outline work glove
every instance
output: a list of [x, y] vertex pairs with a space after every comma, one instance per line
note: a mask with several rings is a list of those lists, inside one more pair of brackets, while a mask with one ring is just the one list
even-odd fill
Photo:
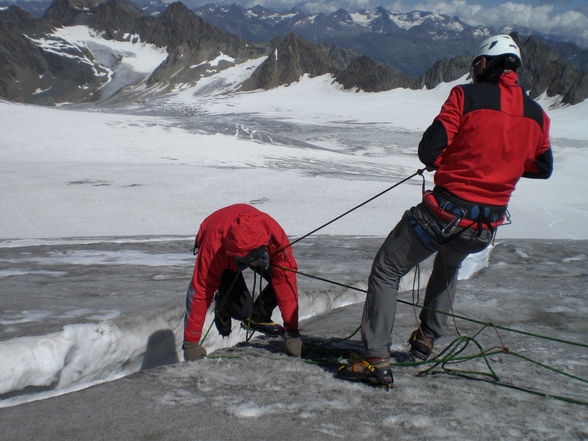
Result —
[[300, 335], [298, 331], [293, 331], [285, 330], [284, 336], [285, 342], [285, 349], [287, 353], [293, 356], [297, 357], [301, 357], [302, 347], [302, 341]]
[[183, 345], [184, 353], [184, 357], [185, 361], [189, 361], [201, 359], [207, 356], [207, 353], [204, 347], [199, 344], [201, 343], [193, 342], [184, 342]]

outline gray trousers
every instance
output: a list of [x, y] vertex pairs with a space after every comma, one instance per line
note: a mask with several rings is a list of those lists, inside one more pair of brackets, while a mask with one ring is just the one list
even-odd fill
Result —
[[[398, 287], [400, 279], [418, 264], [436, 252], [433, 269], [426, 288], [424, 306], [441, 311], [450, 312], [455, 292], [455, 288], [458, 272], [464, 259], [470, 254], [482, 251], [491, 243], [494, 234], [492, 230], [455, 227], [448, 238], [440, 234], [446, 223], [430, 212], [422, 203], [405, 212], [402, 219], [391, 232], [379, 250], [374, 260], [368, 282], [368, 290], [362, 318], [361, 333], [366, 357], [390, 357], [391, 338], [394, 322]], [[447, 315], [424, 309], [420, 313], [421, 329], [435, 339], [443, 335], [447, 322]], [[415, 226], [418, 222], [420, 229], [418, 235]]]

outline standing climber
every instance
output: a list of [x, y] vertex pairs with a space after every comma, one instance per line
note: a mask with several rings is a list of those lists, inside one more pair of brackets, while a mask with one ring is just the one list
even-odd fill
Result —
[[[211, 303], [215, 300], [215, 325], [221, 336], [228, 336], [231, 331], [231, 317], [243, 322], [241, 326], [271, 335], [282, 335], [285, 340], [285, 350], [292, 355], [300, 357], [302, 345], [298, 330], [298, 296], [295, 272], [297, 265], [285, 232], [273, 218], [249, 205], [237, 204], [217, 210], [206, 218], [200, 226], [195, 243], [196, 260], [192, 279], [187, 292], [183, 347], [185, 360], [194, 360], [206, 356], [206, 352], [200, 343], [206, 313]], [[241, 272], [249, 267], [269, 282], [254, 303]], [[271, 320], [272, 313], [277, 305], [281, 311], [283, 327]]]
[[348, 363], [339, 370], [338, 375], [342, 379], [387, 385], [394, 383], [390, 363], [390, 348], [399, 280], [420, 262], [436, 252], [432, 273], [427, 285], [420, 323], [409, 339], [410, 351], [413, 357], [425, 360], [433, 353], [434, 343], [445, 331], [447, 316], [436, 311], [447, 312], [451, 310], [458, 271], [464, 259], [470, 254], [482, 251], [491, 243], [498, 225], [504, 222], [510, 197], [520, 177], [547, 179], [552, 174], [553, 162], [549, 136], [549, 119], [539, 105], [529, 98], [518, 84], [517, 70], [522, 64], [520, 49], [509, 35], [497, 35], [484, 40], [472, 61], [473, 84], [454, 86], [439, 114], [424, 133], [418, 148], [418, 157], [430, 171], [435, 170], [433, 192], [425, 192], [422, 203], [407, 211], [385, 241], [376, 256], [370, 274], [361, 327], [365, 358]]

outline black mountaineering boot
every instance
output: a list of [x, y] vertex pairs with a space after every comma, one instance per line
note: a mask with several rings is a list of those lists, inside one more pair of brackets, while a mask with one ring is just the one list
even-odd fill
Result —
[[388, 388], [392, 387], [394, 381], [391, 369], [389, 358], [381, 357], [383, 358], [366, 358], [353, 361], [352, 359], [346, 364], [340, 367], [337, 373], [337, 377], [345, 380], [362, 382], [377, 386], [382, 386]]
[[226, 312], [217, 308], [215, 311], [214, 323], [219, 333], [222, 337], [226, 337], [230, 335], [231, 331], [231, 319], [230, 315]]
[[433, 352], [434, 346], [434, 339], [422, 332], [421, 328], [414, 330], [411, 335], [408, 342], [410, 345], [410, 353], [414, 358], [419, 359], [424, 361], [428, 359]]

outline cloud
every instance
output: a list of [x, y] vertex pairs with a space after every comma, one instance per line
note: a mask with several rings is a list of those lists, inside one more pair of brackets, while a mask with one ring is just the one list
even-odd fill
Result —
[[[290, 0], [245, 0], [238, 3], [243, 7], [248, 8], [256, 5], [260, 5], [267, 8], [282, 11], [287, 11], [298, 6], [302, 6], [305, 11], [311, 13], [331, 13], [343, 8], [353, 12], [364, 9], [371, 9], [384, 3], [387, 0], [321, 0], [311, 0], [294, 2]], [[234, 3], [236, 0], [230, 0], [222, 1], [218, 3]], [[207, 0], [200, 3], [210, 3], [212, 0]]]
[[484, 5], [477, 1], [458, 0], [442, 1], [431, 0], [419, 1], [408, 1], [400, 0], [390, 3], [389, 8], [399, 10], [407, 10], [411, 9], [426, 10], [458, 17], [469, 24], [476, 25], [497, 26], [495, 27], [515, 25], [525, 26], [541, 32], [558, 34], [563, 35], [572, 40], [588, 45], [588, 7], [582, 7], [575, 10], [562, 10], [556, 7], [556, 1], [545, 4], [533, 5], [529, 3], [509, 1], [496, 4], [492, 6]]
[[[353, 12], [363, 9], [372, 9], [378, 6], [383, 6], [390, 10], [404, 12], [412, 10], [419, 10], [430, 11], [458, 17], [465, 22], [472, 25], [482, 25], [498, 27], [516, 25], [524, 26], [542, 32], [562, 35], [584, 46], [588, 46], [588, 5], [577, 6], [576, 9], [570, 9], [570, 0], [552, 0], [548, 1], [538, 0], [507, 1], [493, 0], [314, 0], [294, 2], [290, 0], [242, 0], [237, 3], [246, 8], [258, 5], [280, 11], [287, 11], [296, 6], [302, 6], [305, 11], [311, 13], [330, 13], [342, 8]], [[191, 3], [200, 4], [208, 3], [212, 0], [192, 0]], [[234, 3], [236, 0], [216, 0], [222, 4]]]

